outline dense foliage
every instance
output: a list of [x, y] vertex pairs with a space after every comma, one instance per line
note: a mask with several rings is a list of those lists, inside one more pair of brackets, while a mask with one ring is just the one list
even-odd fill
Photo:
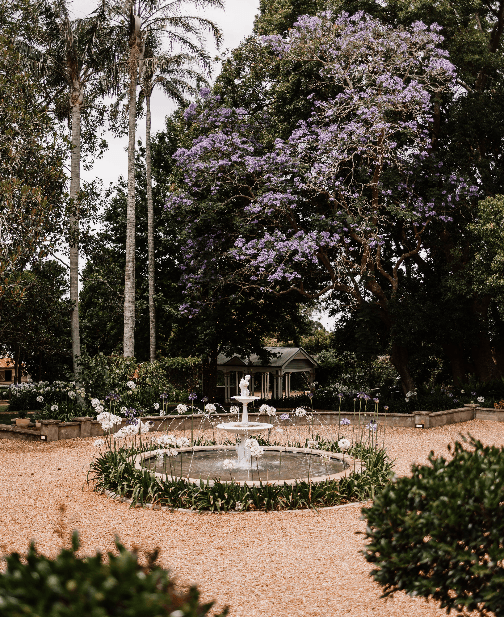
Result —
[[[0, 575], [0, 602], [1, 612], [4, 617], [16, 617], [20, 615], [52, 617], [82, 617], [91, 615], [113, 617], [157, 617], [173, 615], [180, 617], [201, 617], [208, 615], [213, 603], [200, 603], [197, 587], [191, 587], [185, 594], [176, 591], [167, 571], [157, 564], [159, 549], [146, 553], [146, 565], [141, 565], [137, 552], [128, 551], [116, 538], [116, 552], [108, 552], [105, 557], [99, 552], [94, 556], [80, 557], [76, 554], [79, 548], [78, 533], [73, 532], [71, 549], [64, 548], [54, 560], [39, 554], [33, 541], [27, 554], [22, 556], [15, 552], [5, 557], [6, 568]], [[228, 612], [226, 608], [219, 616], [224, 617]]]
[[376, 496], [372, 506], [363, 510], [368, 525], [366, 534], [369, 541], [364, 554], [367, 560], [376, 565], [371, 575], [383, 587], [385, 597], [399, 590], [441, 602], [441, 608], [476, 611], [482, 615], [501, 614], [504, 606], [504, 462], [503, 447], [487, 446], [471, 438], [455, 444], [452, 458], [429, 455], [430, 465], [414, 465], [412, 476], [397, 479]]

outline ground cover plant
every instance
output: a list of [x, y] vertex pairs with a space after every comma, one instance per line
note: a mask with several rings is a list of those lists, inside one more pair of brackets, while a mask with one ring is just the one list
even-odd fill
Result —
[[463, 437], [463, 441], [455, 444], [452, 458], [429, 456], [430, 465], [414, 465], [412, 476], [399, 478], [384, 488], [376, 497], [372, 506], [362, 510], [368, 523], [366, 536], [369, 541], [364, 552], [366, 560], [376, 565], [371, 574], [383, 588], [386, 597], [398, 590], [436, 600], [446, 609], [477, 611], [482, 615], [502, 614], [504, 606], [504, 449], [493, 446], [485, 446], [479, 441]]
[[[63, 548], [57, 557], [52, 560], [38, 553], [33, 541], [26, 556], [13, 553], [5, 557], [6, 569], [0, 576], [0, 610], [3, 617], [17, 617], [21, 615], [37, 617], [82, 617], [86, 616], [131, 617], [139, 615], [146, 617], [174, 616], [179, 617], [201, 617], [207, 615], [213, 603], [200, 603], [198, 588], [192, 587], [184, 594], [176, 591], [167, 571], [156, 564], [159, 549], [146, 553], [147, 561], [145, 567], [140, 564], [137, 552], [129, 551], [116, 539], [116, 553], [109, 552], [104, 561], [102, 553], [83, 558], [75, 555], [79, 548], [78, 533], [73, 532], [71, 549]], [[226, 608], [218, 617], [224, 617], [228, 612]]]

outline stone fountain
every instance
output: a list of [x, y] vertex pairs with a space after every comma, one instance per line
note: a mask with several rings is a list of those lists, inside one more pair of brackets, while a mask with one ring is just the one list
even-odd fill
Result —
[[255, 435], [270, 429], [274, 426], [268, 423], [252, 422], [248, 422], [248, 412], [247, 407], [249, 403], [259, 399], [261, 397], [251, 396], [249, 390], [250, 375], [246, 375], [240, 382], [240, 395], [232, 397], [238, 402], [241, 403], [243, 408], [241, 421], [222, 423], [216, 426], [220, 429], [236, 435], [238, 440], [237, 449], [238, 467], [247, 468], [251, 467], [251, 458], [250, 449], [246, 445], [250, 435]]

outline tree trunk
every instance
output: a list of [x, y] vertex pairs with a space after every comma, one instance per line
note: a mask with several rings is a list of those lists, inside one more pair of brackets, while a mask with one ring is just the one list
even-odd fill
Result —
[[488, 331], [488, 312], [491, 300], [490, 296], [486, 296], [474, 300], [472, 306], [472, 310], [478, 321], [478, 327], [479, 331], [477, 344], [471, 347], [471, 354], [473, 359], [477, 380], [484, 383], [497, 379], [501, 376], [494, 361], [492, 351], [492, 346]]
[[132, 29], [130, 41], [130, 48], [129, 69], [130, 75], [129, 98], [128, 186], [126, 224], [126, 251], [124, 301], [124, 330], [123, 349], [124, 357], [134, 357], [135, 301], [135, 228], [136, 223], [135, 200], [135, 154], [136, 110], [136, 90], [138, 78], [138, 70], [140, 35], [140, 25], [139, 18], [132, 15]]
[[20, 348], [19, 344], [17, 344], [15, 349], [14, 360], [14, 384], [17, 385], [21, 382], [20, 377], [20, 356], [21, 356], [20, 352]]
[[462, 347], [454, 343], [450, 343], [443, 346], [443, 350], [450, 363], [454, 383], [459, 385], [465, 383], [466, 381], [468, 369], [466, 358]]
[[151, 121], [150, 92], [146, 91], [146, 172], [147, 194], [148, 224], [148, 270], [149, 302], [149, 338], [150, 360], [152, 363], [156, 357], [156, 330], [155, 307], [154, 295], [155, 293], [155, 263], [154, 240], [154, 218], [152, 188], [151, 151]]
[[218, 375], [217, 366], [217, 360], [218, 354], [217, 349], [213, 349], [203, 361], [203, 393], [208, 399], [211, 402], [215, 401], [217, 397], [217, 379]]
[[70, 299], [73, 303], [71, 318], [72, 355], [74, 376], [77, 380], [78, 367], [77, 363], [80, 353], [79, 313], [78, 298], [79, 256], [79, 205], [78, 201], [80, 189], [80, 170], [81, 148], [80, 142], [81, 124], [81, 105], [83, 101], [83, 90], [81, 84], [74, 84], [71, 97], [72, 115], [72, 137], [70, 194], [71, 208], [69, 219], [69, 232], [70, 236], [69, 247], [70, 270], [69, 274], [70, 280]]
[[390, 357], [391, 362], [401, 378], [401, 384], [404, 394], [415, 390], [415, 385], [408, 368], [408, 356], [407, 349], [393, 342]]

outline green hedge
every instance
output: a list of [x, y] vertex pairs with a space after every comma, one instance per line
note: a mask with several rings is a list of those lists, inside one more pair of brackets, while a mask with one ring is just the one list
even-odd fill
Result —
[[369, 541], [364, 554], [367, 560], [377, 567], [370, 573], [384, 589], [384, 597], [398, 590], [439, 601], [442, 608], [475, 611], [484, 614], [504, 615], [504, 448], [485, 446], [479, 441], [463, 438], [470, 448], [457, 441], [451, 460], [429, 454], [430, 465], [412, 466], [413, 476], [398, 479], [376, 496], [373, 506], [362, 511], [368, 523], [366, 535]]
[[[72, 538], [72, 549], [63, 549], [54, 561], [38, 553], [33, 542], [26, 556], [14, 553], [6, 557], [7, 566], [6, 571], [0, 574], [0, 614], [5, 617], [198, 617], [207, 615], [213, 603], [200, 603], [198, 590], [194, 586], [185, 594], [176, 592], [167, 572], [156, 564], [158, 550], [147, 554], [147, 565], [142, 567], [135, 552], [128, 551], [116, 540], [117, 554], [109, 552], [104, 563], [100, 552], [91, 557], [81, 558], [75, 554], [79, 547], [78, 535], [75, 531]], [[229, 613], [226, 609], [216, 617], [223, 617]]]

